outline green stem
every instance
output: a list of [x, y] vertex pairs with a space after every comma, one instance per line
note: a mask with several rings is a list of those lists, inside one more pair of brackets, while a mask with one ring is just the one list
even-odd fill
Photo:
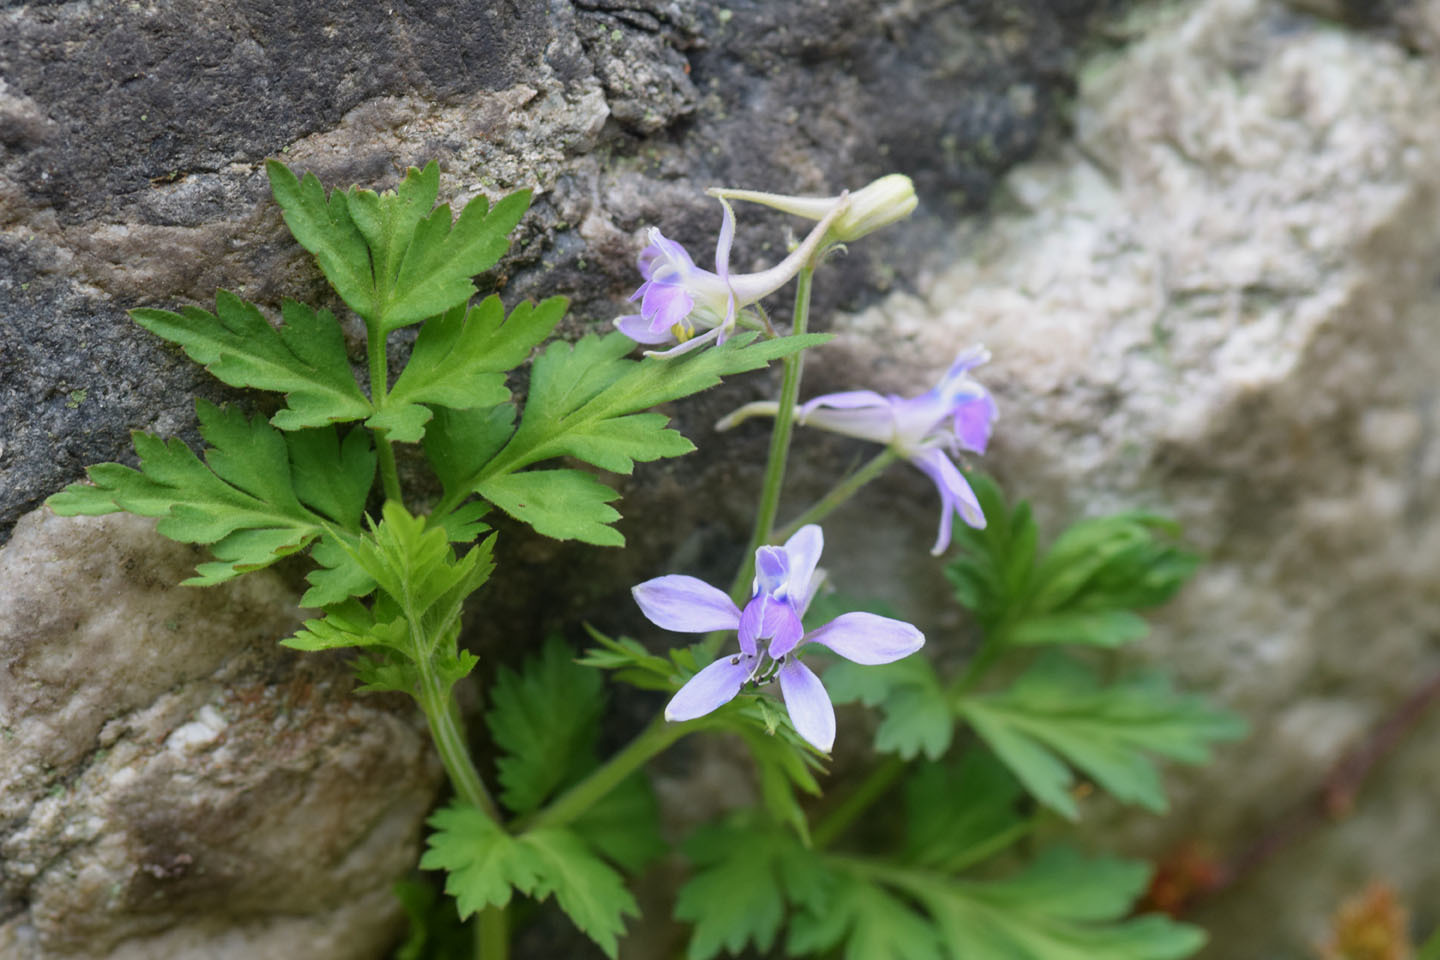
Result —
[[489, 906], [480, 911], [475, 928], [475, 948], [474, 956], [483, 960], [505, 960], [508, 956], [509, 938], [507, 908]]
[[815, 849], [824, 849], [840, 836], [867, 810], [878, 800], [885, 795], [906, 770], [908, 764], [891, 754], [878, 766], [837, 806], [828, 813], [817, 825], [811, 834]]
[[[417, 699], [427, 719], [432, 737], [454, 791], [461, 800], [480, 809], [495, 822], [501, 822], [498, 810], [484, 785], [468, 751], [457, 705], [435, 671], [431, 659], [422, 656], [416, 661], [422, 675]], [[479, 960], [505, 960], [508, 956], [508, 924], [505, 908], [490, 906], [479, 913], [475, 927], [475, 957]]]
[[[755, 551], [770, 539], [778, 509], [793, 425], [794, 409], [798, 396], [803, 369], [804, 350], [783, 358], [783, 374], [780, 399], [775, 419], [759, 504], [751, 537], [730, 592], [732, 600], [738, 605], [748, 599], [750, 583], [752, 577]], [[792, 333], [799, 336], [807, 331], [814, 266], [807, 266], [798, 273]], [[713, 656], [713, 645], [707, 637], [706, 647]]]
[[774, 535], [775, 540], [785, 540], [806, 524], [817, 523], [847, 501], [860, 489], [880, 475], [898, 456], [893, 449], [888, 447], [841, 481], [812, 506]]
[[[373, 325], [367, 322], [367, 348], [372, 404], [376, 410], [382, 409], [388, 390], [388, 369], [386, 336], [377, 323]], [[375, 440], [382, 483], [386, 499], [403, 502], [393, 448], [384, 430], [372, 430]]]
[[513, 832], [566, 825], [581, 816], [627, 777], [680, 738], [703, 725], [703, 720], [678, 723], [668, 722], [658, 715], [646, 729], [599, 768], [544, 808], [517, 819], [511, 826]]
[[437, 674], [431, 661], [423, 657], [417, 661], [421, 676], [420, 689], [417, 698], [428, 722], [431, 735], [456, 795], [465, 802], [478, 808], [494, 821], [500, 822], [499, 813], [482, 780], [469, 753], [457, 706]]

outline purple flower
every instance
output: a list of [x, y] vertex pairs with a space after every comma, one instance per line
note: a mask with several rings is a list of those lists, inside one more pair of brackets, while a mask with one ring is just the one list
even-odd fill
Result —
[[986, 521], [975, 494], [951, 458], [965, 451], [984, 454], [998, 410], [988, 390], [970, 375], [970, 370], [988, 361], [991, 355], [979, 345], [961, 353], [936, 386], [920, 396], [909, 399], [867, 391], [852, 391], [818, 396], [796, 409], [796, 422], [889, 445], [934, 481], [943, 501], [939, 529], [932, 553], [939, 555], [949, 546], [955, 512], [971, 527], [984, 528]]
[[[867, 391], [848, 391], [819, 396], [796, 408], [795, 422], [888, 445], [934, 481], [942, 500], [939, 532], [931, 553], [939, 555], [949, 546], [955, 512], [971, 527], [984, 528], [986, 520], [973, 491], [952, 459], [963, 451], [984, 454], [998, 410], [988, 390], [971, 376], [969, 370], [988, 361], [989, 352], [978, 346], [960, 354], [936, 387], [919, 396], [909, 399]], [[771, 401], [745, 405], [722, 420], [716, 427], [726, 429], [752, 415], [774, 415], [779, 406]]]
[[[723, 218], [715, 255], [715, 273], [698, 267], [683, 247], [665, 237], [658, 228], [649, 228], [649, 242], [636, 261], [644, 281], [629, 300], [640, 301], [640, 313], [618, 317], [613, 323], [624, 334], [642, 345], [678, 344], [667, 351], [647, 351], [647, 355], [666, 357], [682, 354], [711, 343], [722, 344], [733, 331], [741, 311], [781, 288], [807, 264], [819, 249], [834, 218], [848, 209], [848, 202], [843, 196], [789, 257], [767, 270], [751, 274], [730, 274], [729, 261], [736, 223], [731, 205], [722, 198]], [[709, 328], [707, 333], [697, 336], [697, 328]]]
[[800, 622], [820, 582], [816, 567], [824, 543], [820, 527], [808, 524], [780, 547], [768, 546], [758, 549], [752, 597], [742, 611], [720, 590], [693, 577], [673, 575], [648, 580], [631, 590], [645, 617], [664, 629], [688, 634], [737, 629], [741, 653], [716, 660], [695, 674], [673, 697], [664, 711], [667, 721], [685, 721], [708, 714], [734, 698], [747, 683], [765, 684], [777, 679], [795, 730], [823, 753], [832, 749], [835, 733], [834, 709], [820, 680], [794, 653], [802, 643], [818, 643], [859, 664], [886, 664], [919, 650], [925, 637], [912, 624], [863, 612], [845, 614], [807, 635]]

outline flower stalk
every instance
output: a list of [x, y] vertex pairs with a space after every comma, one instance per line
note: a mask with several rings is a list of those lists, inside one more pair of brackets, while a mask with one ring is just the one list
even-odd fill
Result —
[[[783, 484], [793, 426], [793, 418], [803, 372], [804, 350], [784, 358], [781, 391], [755, 521], [742, 564], [731, 587], [730, 597], [738, 606], [748, 598], [750, 580], [754, 573], [754, 557], [757, 550], [771, 539]], [[807, 333], [814, 268], [813, 263], [801, 269], [798, 275], [793, 323], [794, 335]], [[713, 645], [707, 637], [706, 648], [713, 655], [717, 643]]]

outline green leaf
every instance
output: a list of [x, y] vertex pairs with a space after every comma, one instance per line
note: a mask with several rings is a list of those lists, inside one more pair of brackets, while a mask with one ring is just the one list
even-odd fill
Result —
[[1075, 523], [1057, 539], [1037, 569], [1033, 609], [1042, 612], [1065, 609], [1092, 610], [1153, 607], [1168, 601], [1195, 569], [1200, 558], [1174, 544], [1179, 529], [1174, 523], [1147, 513], [1125, 513], [1112, 516], [1088, 519]]
[[625, 538], [610, 525], [621, 515], [607, 503], [619, 498], [619, 493], [587, 473], [569, 469], [545, 469], [497, 476], [481, 482], [474, 490], [515, 518], [529, 524], [539, 533], [560, 540], [575, 539], [602, 546], [624, 546]]
[[159, 518], [158, 532], [179, 542], [208, 544], [217, 560], [200, 564], [187, 585], [211, 585], [268, 565], [311, 544], [332, 526], [317, 510], [355, 515], [362, 500], [354, 496], [369, 459], [363, 441], [351, 443], [333, 487], [316, 482], [309, 472], [308, 456], [339, 442], [318, 430], [296, 442], [301, 453], [298, 481], [292, 472], [290, 440], [260, 419], [250, 420], [234, 408], [218, 408], [202, 400], [196, 406], [201, 435], [210, 445], [204, 463], [179, 439], [163, 440], [140, 432], [132, 436], [140, 462], [139, 471], [117, 464], [100, 464], [88, 470], [95, 487], [73, 485], [47, 501], [61, 515], [109, 513], [118, 510]]
[[601, 646], [589, 648], [577, 662], [584, 666], [613, 671], [615, 680], [643, 689], [673, 692], [680, 686], [675, 680], [676, 668], [672, 661], [652, 654], [641, 644], [629, 637], [611, 638], [601, 633], [589, 624], [584, 624], [585, 631]]
[[523, 834], [518, 841], [530, 853], [536, 865], [537, 884], [526, 892], [542, 900], [553, 892], [559, 905], [581, 931], [585, 933], [613, 960], [618, 953], [618, 937], [625, 932], [624, 916], [639, 917], [639, 907], [625, 886], [622, 876], [594, 855], [572, 831], [561, 829], [540, 829]]
[[350, 217], [346, 193], [337, 189], [327, 198], [325, 190], [313, 173], [307, 173], [301, 181], [282, 163], [272, 159], [265, 162], [274, 198], [281, 208], [286, 224], [298, 243], [314, 255], [323, 273], [347, 305], [369, 323], [379, 318], [379, 305], [371, 263], [371, 253], [364, 236]]
[[428, 848], [419, 864], [425, 870], [443, 869], [447, 872], [445, 892], [455, 898], [460, 916], [464, 919], [488, 906], [504, 907], [509, 903], [513, 889], [532, 890], [537, 886], [539, 865], [529, 850], [480, 810], [453, 800], [449, 805], [435, 812], [427, 821], [434, 831], [427, 839]]
[[396, 190], [378, 194], [373, 191], [353, 188], [347, 192], [347, 207], [352, 220], [370, 248], [373, 274], [378, 278], [378, 289], [387, 290], [393, 287], [405, 254], [420, 222], [434, 207], [438, 196], [439, 166], [433, 159], [422, 171], [411, 166]]
[[288, 431], [285, 435], [295, 493], [302, 501], [348, 530], [360, 531], [365, 502], [373, 486], [377, 458], [368, 431], [354, 428], [347, 432], [342, 443], [334, 429]]
[[327, 607], [344, 602], [347, 598], [368, 596], [376, 588], [376, 582], [356, 560], [355, 551], [358, 547], [358, 538], [339, 539], [326, 535], [316, 541], [311, 551], [311, 557], [318, 566], [307, 574], [306, 579], [312, 585], [300, 599], [301, 606], [314, 608]]
[[389, 610], [381, 609], [380, 616], [354, 599], [350, 599], [327, 610], [323, 618], [306, 620], [298, 634], [280, 642], [285, 646], [306, 651], [344, 648], [377, 646], [389, 648], [404, 653], [409, 651], [410, 638], [408, 626], [400, 612], [392, 606]]
[[629, 777], [570, 824], [571, 828], [599, 853], [630, 873], [635, 873], [666, 850], [667, 846], [660, 833], [660, 809], [649, 780], [642, 772]]
[[[812, 771], [819, 766], [809, 746], [800, 741], [786, 715], [771, 711], [765, 698], [750, 697], [732, 709], [730, 716], [737, 716], [749, 722], [731, 726], [745, 741], [755, 762], [762, 802], [771, 817], [778, 823], [787, 824], [808, 841], [808, 821], [796, 795], [797, 790], [815, 797], [822, 793]], [[726, 714], [717, 718], [724, 723]]]
[[1078, 818], [1078, 808], [1069, 791], [1075, 779], [1066, 763], [1077, 766], [1118, 799], [1159, 812], [1167, 808], [1158, 772], [1150, 753], [1193, 764], [1208, 762], [1210, 742], [1243, 738], [1247, 727], [1237, 716], [1212, 708], [1202, 698], [1178, 695], [1158, 676], [1136, 676], [1102, 688], [1090, 669], [1058, 654], [1040, 659], [1006, 691], [962, 697], [957, 709], [1038, 800], [1070, 819]]
[[906, 870], [885, 870], [885, 881], [917, 898], [938, 925], [950, 956], [956, 960], [1176, 960], [1195, 954], [1205, 943], [1204, 932], [1154, 914], [1126, 920], [1136, 898], [1144, 889], [1150, 873], [1148, 865], [1108, 859], [1088, 860], [1063, 847], [1046, 850], [1032, 865], [1010, 879], [986, 882], [956, 881], [939, 874]]
[[619, 333], [601, 337], [588, 336], [573, 344], [553, 342], [534, 363], [530, 390], [519, 428], [489, 471], [518, 468], [545, 459], [568, 454], [614, 473], [631, 473], [635, 462], [682, 455], [694, 446], [673, 430], [666, 429], [664, 415], [636, 413], [716, 386], [722, 377], [763, 367], [772, 360], [827, 341], [827, 335], [807, 335], [754, 342], [754, 335], [735, 336], [723, 346], [673, 359], [646, 358], [638, 362], [627, 358], [635, 343]]
[[791, 920], [785, 951], [792, 957], [824, 955], [844, 944], [844, 950], [838, 955], [848, 960], [944, 960], [938, 932], [928, 919], [878, 884], [853, 876], [846, 876], [835, 885], [832, 894], [820, 908], [800, 910]]
[[491, 689], [491, 707], [485, 717], [495, 743], [504, 753], [497, 761], [501, 801], [516, 814], [537, 809], [553, 792], [596, 763], [595, 748], [604, 702], [602, 676], [576, 663], [568, 644], [552, 634], [538, 656], [530, 658], [519, 673], [502, 666]]
[[517, 306], [506, 320], [499, 297], [492, 296], [468, 311], [462, 305], [427, 321], [421, 329], [406, 367], [385, 399], [383, 409], [367, 421], [368, 427], [386, 429], [392, 441], [419, 442], [432, 412], [421, 404], [433, 404], [458, 409], [491, 408], [511, 400], [504, 374], [525, 361], [533, 347], [545, 339], [564, 315], [567, 302], [563, 297], [553, 297], [536, 306], [528, 303]]
[[279, 161], [269, 160], [266, 165], [273, 193], [296, 240], [313, 255], [341, 298], [371, 326], [383, 333], [436, 316], [463, 304], [477, 291], [470, 278], [492, 267], [509, 247], [509, 236], [529, 205], [530, 191], [519, 191], [504, 198], [491, 209], [483, 196], [472, 199], [453, 223], [449, 205], [430, 210], [438, 193], [438, 167], [433, 163], [421, 171], [411, 169], [396, 191], [379, 194], [362, 189], [335, 190], [327, 197], [323, 185], [310, 173], [301, 180]]
[[1078, 645], [1115, 648], [1143, 638], [1149, 631], [1149, 625], [1142, 617], [1127, 610], [1101, 610], [1091, 612], [1079, 611], [1031, 616], [1020, 621], [1008, 635], [1010, 642], [1019, 645]]
[[179, 313], [153, 309], [131, 310], [132, 319], [148, 330], [181, 346], [186, 354], [227, 385], [283, 392], [288, 405], [271, 418], [271, 424], [286, 431], [363, 419], [374, 410], [357, 385], [345, 349], [342, 331], [333, 315], [287, 300], [282, 305], [283, 326], [276, 330], [254, 306], [223, 290], [217, 292], [215, 315], [196, 307], [186, 307]]
[[955, 531], [954, 541], [960, 548], [960, 554], [945, 568], [961, 604], [974, 613], [987, 634], [996, 631], [1007, 615], [1022, 610], [1033, 574], [1037, 533], [1028, 505], [1022, 502], [1012, 512], [995, 482], [980, 472], [966, 475], [988, 521], [982, 530], [963, 525]]
[[1074, 645], [1117, 647], [1144, 637], [1149, 625], [1132, 610], [1165, 603], [1194, 571], [1199, 558], [1176, 545], [1177, 525], [1148, 514], [1131, 513], [1081, 520], [1064, 531], [1041, 560], [1036, 561], [1036, 531], [1027, 503], [1010, 510], [994, 482], [977, 473], [970, 478], [989, 522], [984, 530], [966, 528], [956, 533], [962, 552], [946, 569], [960, 602], [977, 615], [990, 645]]
[[687, 952], [687, 960], [710, 960], [723, 950], [737, 955], [751, 942], [760, 954], [769, 951], [779, 934], [786, 898], [805, 903], [815, 903], [821, 891], [817, 889], [812, 853], [801, 846], [793, 834], [775, 824], [740, 815], [725, 823], [701, 826], [684, 844], [684, 851], [697, 867], [692, 876], [678, 891], [674, 912], [676, 918], [695, 925]]
[[417, 223], [393, 283], [381, 288], [389, 291], [379, 318], [381, 328], [387, 332], [443, 313], [466, 302], [476, 291], [471, 278], [493, 266], [510, 246], [509, 236], [529, 206], [531, 191], [521, 190], [504, 197], [491, 209], [483, 196], [474, 197], [453, 222], [450, 207], [443, 204]]
[[559, 906], [610, 958], [616, 956], [625, 916], [638, 916], [638, 907], [619, 874], [594, 855], [571, 830], [543, 828], [513, 838], [476, 808], [454, 803], [433, 814], [428, 823], [436, 830], [427, 840], [429, 848], [420, 861], [423, 869], [446, 869], [446, 892], [455, 897], [462, 919], [488, 906], [506, 906], [515, 888], [542, 901], [553, 893]]
[[1020, 839], [1029, 828], [1016, 809], [1022, 792], [1017, 782], [993, 755], [982, 749], [970, 749], [958, 763], [927, 763], [919, 765], [905, 782], [906, 861], [956, 874], [998, 853]]
[[824, 681], [833, 701], [839, 703], [858, 701], [881, 709], [883, 718], [876, 732], [875, 750], [885, 753], [895, 753], [909, 761], [922, 753], [933, 760], [942, 757], [949, 748], [953, 735], [955, 718], [934, 669], [924, 657], [912, 656], [889, 664], [874, 666], [863, 666], [847, 661], [837, 662], [826, 671]]
[[422, 639], [433, 646], [429, 649], [414, 648], [415, 659], [454, 649], [464, 600], [485, 582], [494, 568], [492, 556], [494, 537], [488, 538], [457, 559], [450, 545], [446, 527], [412, 515], [397, 501], [386, 501], [382, 521], [354, 550], [355, 561], [394, 601], [409, 623], [417, 626], [420, 636], [412, 638], [418, 645]]
[[434, 411], [435, 417], [428, 427], [423, 442], [426, 455], [449, 497], [458, 498], [471, 491], [479, 471], [507, 441], [514, 429], [515, 407], [507, 403], [488, 409], [460, 410], [441, 407]]
[[[630, 473], [635, 462], [681, 455], [693, 449], [691, 442], [667, 427], [665, 415], [640, 411], [715, 386], [722, 376], [762, 367], [772, 360], [829, 339], [821, 334], [754, 342], [753, 334], [733, 338], [725, 345], [695, 355], [670, 359], [628, 359], [635, 344], [620, 333], [603, 337], [588, 336], [573, 344], [553, 342], [532, 365], [530, 389], [520, 423], [498, 454], [488, 458], [456, 454], [440, 469], [448, 492], [474, 491], [545, 535], [603, 545], [623, 545], [624, 537], [609, 527], [620, 515], [607, 504], [619, 496], [596, 480], [573, 470], [515, 472], [542, 460], [568, 455], [613, 472]], [[493, 421], [483, 430], [477, 418], [457, 423], [463, 430], [493, 439], [501, 431]]]

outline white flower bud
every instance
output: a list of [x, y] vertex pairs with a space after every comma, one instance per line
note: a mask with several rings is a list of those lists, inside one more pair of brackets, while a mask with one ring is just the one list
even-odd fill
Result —
[[752, 191], [723, 188], [710, 188], [706, 193], [717, 198], [750, 201], [812, 220], [821, 220], [848, 198], [848, 209], [842, 210], [831, 225], [826, 238], [830, 243], [847, 243], [908, 216], [918, 204], [912, 181], [904, 174], [890, 174], [874, 181], [858, 191], [829, 198], [799, 197]]

